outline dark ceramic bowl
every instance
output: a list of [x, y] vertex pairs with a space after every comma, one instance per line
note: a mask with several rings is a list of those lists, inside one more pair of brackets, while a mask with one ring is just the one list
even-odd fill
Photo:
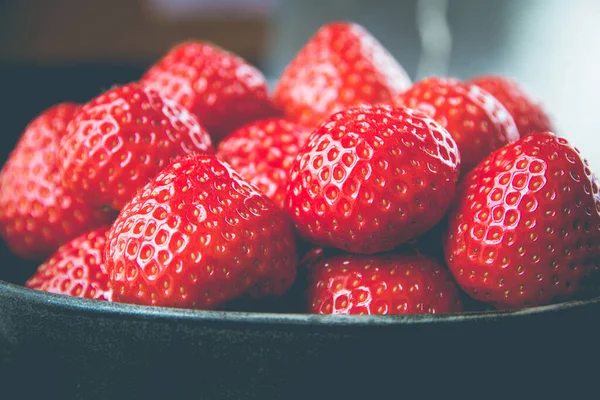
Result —
[[[600, 356], [600, 299], [565, 303], [512, 312], [476, 312], [459, 315], [371, 316], [327, 316], [274, 313], [213, 312], [149, 307], [87, 300], [29, 290], [22, 286], [0, 281], [0, 399], [263, 399], [342, 399], [485, 398], [503, 395], [505, 399], [598, 398], [596, 390]], [[6, 265], [13, 261], [4, 256]]]

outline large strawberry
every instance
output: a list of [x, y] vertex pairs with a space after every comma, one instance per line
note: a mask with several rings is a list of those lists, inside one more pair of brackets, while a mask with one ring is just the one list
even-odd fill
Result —
[[111, 89], [87, 103], [76, 113], [60, 143], [59, 157], [63, 183], [75, 191], [88, 203], [108, 205], [118, 210], [130, 199], [138, 188], [144, 184], [176, 157], [191, 153], [212, 151], [211, 139], [195, 117], [173, 101], [164, 98], [154, 91], [136, 83], [131, 83]]
[[280, 207], [283, 207], [289, 170], [295, 157], [310, 135], [311, 131], [309, 129], [281, 118], [273, 118], [252, 122], [236, 130], [219, 144], [217, 156], [228, 163], [249, 182], [260, 189]]
[[78, 199], [73, 191], [63, 187], [56, 157], [60, 140], [65, 132], [66, 126], [78, 109], [78, 105], [71, 103], [60, 103], [42, 112], [27, 126], [0, 173], [0, 234], [12, 252], [23, 258], [42, 260], [51, 255], [60, 245], [86, 231], [110, 222], [115, 215]]
[[178, 45], [171, 50], [145, 73], [141, 80], [143, 84], [157, 90], [166, 97], [174, 99], [194, 114], [210, 133], [216, 143], [232, 130], [250, 121], [278, 114], [272, 105], [268, 96], [267, 81], [260, 71], [238, 56], [211, 44], [197, 41], [188, 41]]
[[599, 183], [578, 151], [564, 139], [548, 133], [527, 136], [508, 146], [493, 153], [467, 175], [461, 184], [456, 204], [450, 214], [448, 236], [445, 243], [445, 254], [450, 269], [463, 289], [474, 298], [491, 303], [499, 307], [518, 307], [544, 304], [572, 297], [593, 286], [595, 273], [600, 266], [600, 206]]
[[326, 314], [395, 314], [454, 313], [463, 311], [459, 288], [449, 272], [435, 260], [421, 255], [385, 253], [386, 254], [368, 255], [344, 254], [320, 260], [309, 268], [308, 306], [311, 313]]
[[106, 250], [108, 267], [116, 301], [162, 306], [208, 309], [218, 308], [227, 302], [251, 292], [255, 295], [280, 295], [291, 286], [295, 278], [297, 258], [294, 233], [286, 215], [263, 194], [247, 183], [227, 165], [210, 155], [191, 155], [179, 159], [167, 167], [139, 191], [133, 199], [124, 207], [109, 233], [109, 242]]
[[552, 131], [553, 127], [550, 118], [544, 110], [542, 106], [538, 103], [514, 80], [504, 77], [492, 75], [483, 75], [472, 79], [466, 83], [475, 84], [492, 95], [501, 102], [512, 116], [522, 137], [528, 134], [548, 131]]
[[358, 253], [374, 253], [391, 249], [402, 243], [427, 231], [444, 216], [454, 196], [459, 173], [460, 157], [456, 144], [448, 132], [433, 120], [415, 110], [378, 105], [352, 108], [334, 114], [314, 132], [295, 160], [291, 169], [285, 206], [301, 235], [315, 244]]
[[512, 117], [501, 103], [494, 97], [477, 86], [468, 85], [454, 78], [445, 78], [431, 77], [418, 82], [394, 100], [394, 104], [422, 110], [438, 122], [448, 130], [457, 143], [461, 154], [461, 175], [465, 174], [492, 151], [519, 139], [519, 132]]
[[345, 108], [362, 104], [373, 104], [387, 101], [408, 88], [412, 84], [403, 68], [375, 38], [362, 27], [354, 23], [334, 22], [322, 26], [301, 50], [284, 71], [274, 91], [274, 100], [287, 116], [306, 126], [315, 126], [331, 114]]
[[108, 227], [106, 226], [84, 233], [61, 246], [52, 256], [41, 265], [25, 284], [26, 287], [46, 292], [93, 299], [110, 301], [112, 297], [112, 291], [110, 287], [109, 278], [105, 267], [104, 252]]

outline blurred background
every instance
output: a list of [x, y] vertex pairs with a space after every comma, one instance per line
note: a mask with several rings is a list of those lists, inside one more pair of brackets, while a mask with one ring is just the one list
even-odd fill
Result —
[[541, 100], [553, 118], [558, 131], [580, 147], [593, 166], [600, 167], [600, 149], [595, 116], [600, 109], [600, 23], [600, 2], [591, 0], [192, 0], [1, 0], [0, 7], [0, 113], [1, 122], [0, 163], [4, 161], [27, 122], [43, 109], [64, 100], [83, 102], [113, 85], [137, 79], [148, 66], [179, 41], [190, 39], [208, 40], [239, 54], [262, 69], [273, 83], [298, 50], [322, 24], [335, 20], [351, 20], [361, 24], [381, 41], [400, 62], [414, 80], [430, 75], [448, 75], [465, 78], [484, 73], [503, 74], [517, 79], [531, 95]]

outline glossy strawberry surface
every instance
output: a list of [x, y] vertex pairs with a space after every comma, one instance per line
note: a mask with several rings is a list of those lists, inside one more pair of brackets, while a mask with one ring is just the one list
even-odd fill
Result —
[[434, 119], [450, 132], [458, 145], [461, 156], [461, 175], [465, 174], [492, 151], [519, 139], [519, 133], [516, 125], [512, 117], [503, 105], [494, 97], [476, 86], [465, 84], [455, 78], [446, 78], [432, 77], [417, 82], [408, 90], [394, 100], [395, 105], [401, 105], [421, 110]]
[[592, 285], [600, 265], [600, 206], [599, 183], [580, 153], [569, 142], [550, 133], [541, 133], [528, 136], [492, 154], [466, 176], [457, 195], [456, 204], [449, 216], [449, 227], [445, 247], [446, 258], [450, 269], [463, 289], [474, 298], [506, 309], [545, 304], [574, 297]]
[[72, 103], [60, 103], [43, 111], [28, 124], [0, 173], [0, 234], [12, 252], [23, 258], [43, 260], [52, 254], [62, 244], [86, 231], [109, 223], [116, 216], [112, 213], [91, 205], [77, 197], [78, 193], [63, 186], [56, 155], [61, 137], [65, 134], [66, 126], [78, 110], [80, 105]]
[[311, 131], [307, 128], [282, 118], [272, 118], [252, 122], [236, 130], [219, 144], [217, 154], [219, 158], [227, 162], [249, 182], [257, 187], [279, 206], [283, 208], [286, 192], [286, 186], [290, 168], [295, 157], [310, 135]]
[[297, 255], [292, 227], [285, 214], [264, 195], [247, 183], [227, 165], [210, 155], [192, 155], [181, 158], [164, 169], [141, 190], [124, 208], [108, 234], [107, 262], [116, 301], [159, 306], [208, 309], [218, 308], [227, 302], [250, 293], [255, 296], [280, 295], [293, 283], [296, 273]]
[[88, 102], [77, 112], [67, 128], [67, 132], [61, 139], [59, 155], [60, 169], [64, 185], [75, 191], [87, 202], [98, 205], [106, 205], [118, 210], [131, 198], [138, 189], [175, 158], [186, 154], [212, 151], [211, 139], [206, 131], [191, 114], [176, 103], [161, 96], [155, 91], [136, 83], [131, 83], [113, 88]]
[[463, 311], [459, 288], [448, 271], [436, 261], [421, 255], [409, 254], [389, 254], [365, 255], [345, 254], [323, 259], [309, 267], [309, 283], [308, 294], [309, 312], [320, 314], [425, 314], [454, 313]]
[[198, 41], [187, 41], [176, 46], [146, 72], [141, 80], [142, 83], [158, 91], [164, 96], [175, 100], [193, 113], [208, 130], [216, 143], [231, 131], [248, 122], [280, 114], [273, 107], [269, 98], [266, 79], [260, 71], [239, 56], [213, 45]]
[[478, 86], [492, 95], [501, 102], [512, 116], [516, 124], [521, 137], [529, 134], [549, 131], [553, 131], [553, 126], [549, 116], [540, 104], [533, 99], [517, 82], [509, 78], [492, 75], [483, 75], [472, 79], [467, 82]]
[[374, 253], [392, 249], [400, 244], [429, 230], [444, 216], [454, 196], [459, 172], [460, 158], [456, 144], [448, 132], [436, 122], [418, 111], [381, 105], [352, 108], [335, 114], [312, 134], [307, 144], [300, 152], [291, 169], [286, 202], [286, 208], [301, 235], [314, 244], [359, 253]]
[[25, 287], [46, 292], [98, 300], [111, 301], [112, 293], [104, 260], [104, 250], [108, 225], [85, 233], [71, 240], [63, 245], [47, 260], [39, 267], [32, 277], [27, 280]]
[[286, 68], [279, 80], [273, 94], [277, 106], [283, 110], [288, 117], [306, 126], [315, 126], [332, 114], [345, 108], [362, 104], [374, 104], [386, 101], [410, 87], [411, 82], [402, 66], [391, 55], [370, 33], [361, 26], [353, 23], [334, 22], [322, 26], [296, 56]]

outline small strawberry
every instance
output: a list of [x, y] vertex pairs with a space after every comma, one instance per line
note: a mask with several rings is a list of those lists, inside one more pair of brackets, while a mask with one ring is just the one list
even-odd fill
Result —
[[464, 178], [449, 218], [448, 236], [445, 242], [445, 253], [449, 267], [461, 287], [475, 299], [491, 303], [500, 308], [514, 308], [545, 304], [556, 300], [569, 299], [581, 292], [582, 287], [593, 281], [592, 276], [599, 270], [600, 250], [600, 204], [599, 183], [578, 151], [564, 139], [547, 132], [528, 136], [491, 154]]
[[189, 41], [180, 44], [172, 49], [145, 73], [141, 80], [142, 83], [160, 92], [163, 96], [175, 100], [195, 115], [208, 130], [215, 143], [231, 131], [248, 122], [278, 114], [269, 100], [266, 79], [259, 70], [249, 64], [242, 58], [216, 46], [198, 41]]
[[314, 132], [296, 159], [291, 169], [285, 206], [302, 237], [317, 245], [336, 248], [356, 253], [373, 253], [390, 250], [402, 243], [427, 231], [444, 216], [454, 196], [459, 172], [460, 158], [456, 144], [448, 132], [433, 120], [415, 110], [378, 105], [352, 108], [334, 114]]
[[281, 208], [283, 207], [289, 170], [295, 157], [310, 135], [311, 131], [309, 129], [291, 122], [285, 119], [276, 118], [256, 121], [248, 124], [235, 131], [219, 144], [217, 156], [231, 165], [246, 180], [260, 189]]
[[433, 118], [448, 130], [457, 143], [461, 154], [461, 175], [465, 174], [492, 151], [519, 139], [519, 134], [513, 119], [504, 106], [494, 97], [476, 86], [468, 85], [454, 78], [442, 78], [432, 77], [417, 82], [413, 87], [394, 99], [394, 104], [419, 109]]
[[40, 266], [31, 278], [25, 283], [25, 287], [46, 292], [99, 300], [111, 301], [112, 293], [104, 261], [104, 250], [108, 225], [85, 233], [64, 244], [46, 261]]
[[321, 260], [309, 267], [309, 281], [308, 296], [309, 312], [319, 314], [420, 314], [457, 313], [463, 311], [459, 290], [450, 273], [438, 262], [425, 256], [412, 254], [388, 254], [366, 255], [344, 254]]
[[284, 71], [274, 91], [274, 100], [287, 116], [306, 126], [315, 126], [333, 113], [349, 107], [364, 104], [374, 104], [387, 101], [408, 88], [411, 82], [403, 68], [375, 38], [361, 26], [352, 23], [334, 22], [322, 26], [301, 50]]
[[297, 256], [293, 229], [285, 214], [264, 195], [247, 183], [227, 165], [210, 155], [191, 155], [179, 159], [167, 167], [139, 191], [122, 210], [108, 235], [109, 241], [106, 251], [107, 265], [114, 291], [115, 301], [171, 307], [214, 309], [229, 301], [253, 292], [254, 296], [279, 295], [292, 285], [296, 272]]
[[194, 152], [212, 152], [212, 147], [209, 135], [192, 115], [177, 104], [162, 97], [156, 92], [136, 83], [132, 83], [113, 88], [87, 103], [76, 113], [60, 143], [59, 160], [64, 184], [80, 194], [85, 201], [95, 204], [108, 205], [118, 210], [130, 199], [138, 188], [144, 184], [176, 157]]
[[534, 101], [523, 89], [517, 82], [511, 79], [503, 77], [490, 75], [483, 75], [470, 80], [467, 83], [476, 85], [492, 95], [501, 102], [513, 118], [519, 131], [521, 137], [533, 133], [552, 131], [553, 127], [550, 119], [540, 104]]
[[86, 231], [108, 223], [114, 218], [113, 213], [93, 207], [75, 197], [75, 192], [63, 187], [56, 157], [60, 140], [65, 132], [66, 126], [78, 109], [78, 105], [71, 103], [61, 103], [42, 111], [26, 128], [0, 173], [0, 234], [12, 252], [24, 259], [42, 260], [47, 258], [62, 244]]

